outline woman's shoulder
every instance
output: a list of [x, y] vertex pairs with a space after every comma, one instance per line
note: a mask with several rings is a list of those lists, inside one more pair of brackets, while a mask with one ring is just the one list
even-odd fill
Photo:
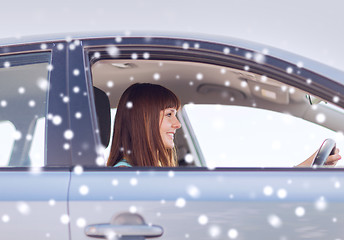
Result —
[[116, 164], [112, 167], [133, 167], [124, 159], [121, 160]]

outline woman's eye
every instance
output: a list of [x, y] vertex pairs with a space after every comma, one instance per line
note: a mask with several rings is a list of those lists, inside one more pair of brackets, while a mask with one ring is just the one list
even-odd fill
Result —
[[171, 117], [173, 115], [171, 113], [167, 113], [166, 116]]

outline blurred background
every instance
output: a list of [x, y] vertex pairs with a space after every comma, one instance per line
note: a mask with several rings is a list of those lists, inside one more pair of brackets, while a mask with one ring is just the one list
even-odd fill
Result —
[[0, 38], [18, 38], [29, 35], [35, 35], [59, 33], [67, 33], [98, 31], [122, 31], [128, 33], [139, 30], [189, 33], [197, 33], [226, 36], [248, 40], [276, 47], [313, 59], [344, 71], [344, 62], [342, 58], [344, 51], [344, 33], [343, 29], [344, 17], [343, 11], [344, 7], [344, 1], [340, 0], [317, 1], [311, 0], [291, 0], [287, 1], [273, 0], [213, 0], [209, 1], [183, 0], [164, 1], [158, 0], [133, 0], [129, 1], [101, 0], [94, 1], [84, 0], [61, 0], [57, 1], [49, 0], [33, 0], [29, 1], [15, 0], [1, 1], [0, 27], [1, 25]]

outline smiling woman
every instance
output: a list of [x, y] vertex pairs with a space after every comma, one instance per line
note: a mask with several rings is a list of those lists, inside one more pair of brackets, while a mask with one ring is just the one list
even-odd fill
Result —
[[141, 84], [137, 83], [129, 87], [123, 94], [120, 99], [114, 123], [114, 129], [111, 150], [107, 165], [116, 167], [123, 166], [166, 166], [176, 166], [174, 145], [173, 139], [176, 129], [180, 128], [180, 124], [175, 114], [180, 107], [180, 101], [171, 91], [159, 85], [144, 83]]

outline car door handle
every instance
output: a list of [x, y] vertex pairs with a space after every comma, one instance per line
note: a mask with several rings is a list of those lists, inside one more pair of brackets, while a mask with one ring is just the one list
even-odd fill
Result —
[[116, 236], [118, 240], [123, 238], [128, 239], [128, 237], [133, 237], [129, 239], [142, 239], [149, 238], [158, 237], [162, 236], [163, 232], [164, 232], [162, 227], [157, 225], [146, 224], [143, 218], [139, 214], [127, 213], [123, 213], [116, 216], [112, 219], [110, 223], [88, 225], [85, 229], [85, 234], [90, 237], [112, 239]]
[[85, 228], [85, 234], [90, 237], [102, 238], [106, 238], [109, 239], [109, 236], [113, 235], [114, 236], [126, 237], [129, 236], [145, 237], [150, 238], [155, 237], [159, 237], [163, 234], [163, 230], [162, 227], [155, 225], [123, 225], [101, 224], [96, 224], [94, 225], [90, 225]]

